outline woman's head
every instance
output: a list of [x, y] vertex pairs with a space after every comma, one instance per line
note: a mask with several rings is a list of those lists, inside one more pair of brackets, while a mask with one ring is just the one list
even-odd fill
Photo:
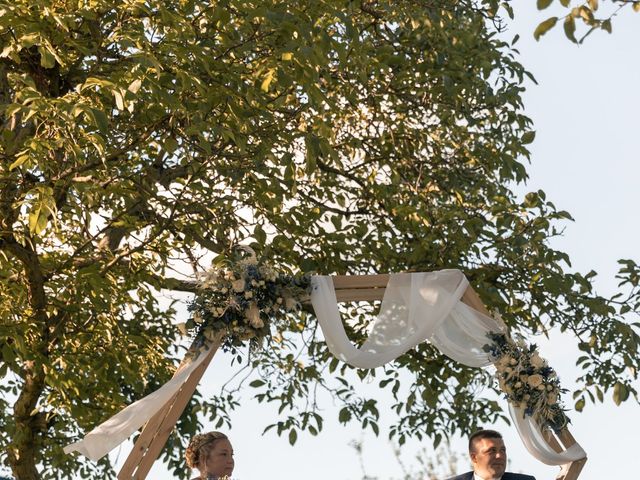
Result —
[[208, 433], [196, 435], [191, 440], [185, 454], [187, 464], [189, 468], [196, 468], [201, 472], [202, 476], [211, 475], [215, 477], [223, 477], [232, 475], [234, 466], [233, 449], [229, 440], [225, 434], [218, 432], [208, 432]]

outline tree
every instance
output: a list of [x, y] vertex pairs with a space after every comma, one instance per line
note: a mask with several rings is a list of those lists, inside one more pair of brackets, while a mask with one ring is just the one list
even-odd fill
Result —
[[[600, 298], [592, 291], [591, 274], [567, 273], [568, 256], [547, 246], [568, 214], [557, 210], [540, 190], [519, 201], [510, 186], [526, 179], [527, 144], [535, 137], [519, 99], [527, 73], [496, 33], [501, 27], [497, 1], [373, 2], [319, 2], [99, 0], [89, 3], [17, 0], [0, 4], [0, 93], [2, 106], [0, 236], [1, 449], [0, 457], [18, 479], [114, 476], [107, 458], [95, 465], [62, 454], [62, 446], [166, 380], [174, 369], [178, 335], [171, 308], [165, 311], [155, 298], [158, 289], [193, 291], [195, 286], [179, 274], [184, 264], [201, 273], [206, 253], [230, 257], [236, 244], [247, 243], [282, 268], [330, 273], [462, 268], [490, 308], [499, 310], [511, 328], [528, 336], [558, 325], [573, 332], [585, 353], [577, 401], [612, 390], [619, 402], [633, 394], [639, 356], [637, 328], [621, 316], [638, 310], [638, 267], [628, 260], [622, 273], [631, 289], [625, 301]], [[258, 400], [280, 402], [282, 415], [272, 424], [294, 442], [300, 429], [316, 433], [323, 427], [311, 395], [312, 386], [330, 389], [344, 404], [339, 421], [357, 420], [377, 431], [375, 399], [362, 398], [344, 377], [348, 368], [333, 360], [315, 334], [316, 322], [310, 317], [275, 335], [282, 340], [246, 359], [265, 378], [256, 382]], [[408, 435], [429, 436], [437, 443], [448, 433], [467, 430], [501, 415], [497, 405], [476, 396], [477, 387], [489, 383], [485, 374], [450, 362], [426, 343], [381, 372], [355, 372], [361, 376], [379, 374], [381, 385], [393, 390], [401, 417], [391, 433], [402, 442]], [[181, 441], [197, 428], [196, 408], [188, 408], [164, 456], [179, 470]], [[201, 413], [223, 419], [235, 400], [230, 396], [196, 400]], [[350, 333], [357, 342], [368, 319], [365, 312], [355, 317]], [[399, 385], [398, 369], [407, 369], [416, 379], [412, 385]], [[312, 361], [302, 365], [293, 354], [300, 350]]]

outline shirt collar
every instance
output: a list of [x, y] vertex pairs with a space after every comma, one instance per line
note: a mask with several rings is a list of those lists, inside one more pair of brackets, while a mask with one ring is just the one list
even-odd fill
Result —
[[473, 474], [473, 480], [501, 480], [502, 476], [501, 477], [491, 478], [486, 478], [486, 479], [480, 476], [474, 471]]

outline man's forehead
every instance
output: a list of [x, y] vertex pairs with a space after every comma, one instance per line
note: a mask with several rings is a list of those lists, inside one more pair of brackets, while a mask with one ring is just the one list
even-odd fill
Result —
[[478, 440], [476, 444], [477, 448], [482, 449], [486, 449], [495, 447], [498, 448], [504, 448], [504, 442], [502, 438], [483, 438]]

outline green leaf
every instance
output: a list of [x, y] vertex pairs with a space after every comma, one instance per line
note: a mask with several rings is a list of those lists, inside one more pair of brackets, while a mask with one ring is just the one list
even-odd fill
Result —
[[[603, 21], [601, 25], [601, 28], [606, 31], [610, 34], [612, 33], [612, 24], [610, 19], [607, 19]], [[640, 4], [636, 4], [633, 6], [637, 5], [640, 5]]]
[[577, 43], [577, 40], [575, 36], [576, 25], [575, 24], [575, 19], [571, 16], [566, 16], [565, 21], [563, 26], [566, 37], [574, 43]]
[[29, 214], [29, 229], [31, 234], [39, 235], [42, 231], [46, 228], [48, 221], [49, 210], [45, 207], [44, 203], [40, 201], [41, 202], [36, 202]]
[[545, 9], [550, 6], [553, 0], [537, 0], [537, 6], [538, 10], [542, 10]]
[[534, 37], [537, 41], [543, 35], [556, 25], [558, 18], [554, 16], [549, 18], [538, 25], [534, 32]]
[[623, 402], [627, 400], [629, 396], [629, 391], [624, 384], [620, 382], [616, 382], [614, 386], [613, 393], [613, 399], [615, 404], [619, 406]]
[[142, 84], [142, 83], [141, 79], [135, 79], [128, 87], [128, 91], [129, 91], [134, 94], [137, 94]]
[[175, 138], [171, 137], [167, 137], [163, 142], [163, 146], [164, 150], [170, 154], [172, 154], [179, 148], [179, 144]]
[[42, 67], [47, 68], [52, 68], [55, 66], [56, 62], [54, 55], [43, 45], [38, 46], [38, 51], [40, 54], [40, 63]]
[[94, 108], [89, 108], [84, 111], [88, 114], [92, 122], [101, 132], [106, 133], [108, 129], [109, 123], [108, 119], [105, 113], [101, 110]]
[[10, 164], [9, 169], [9, 171], [11, 171], [25, 163], [29, 158], [29, 154], [23, 154], [18, 156], [14, 162]]
[[263, 92], [267, 92], [269, 91], [269, 87], [272, 82], [274, 78], [275, 73], [275, 69], [269, 69], [262, 82], [260, 87]]
[[527, 131], [522, 135], [521, 140], [522, 144], [526, 145], [527, 144], [531, 144], [534, 140], [536, 135], [536, 131]]
[[346, 424], [351, 418], [351, 414], [348, 408], [344, 407], [340, 410], [339, 414], [338, 419], [340, 423]]
[[296, 430], [292, 428], [289, 432], [288, 439], [289, 443], [293, 446], [296, 443], [297, 439], [297, 432]]

